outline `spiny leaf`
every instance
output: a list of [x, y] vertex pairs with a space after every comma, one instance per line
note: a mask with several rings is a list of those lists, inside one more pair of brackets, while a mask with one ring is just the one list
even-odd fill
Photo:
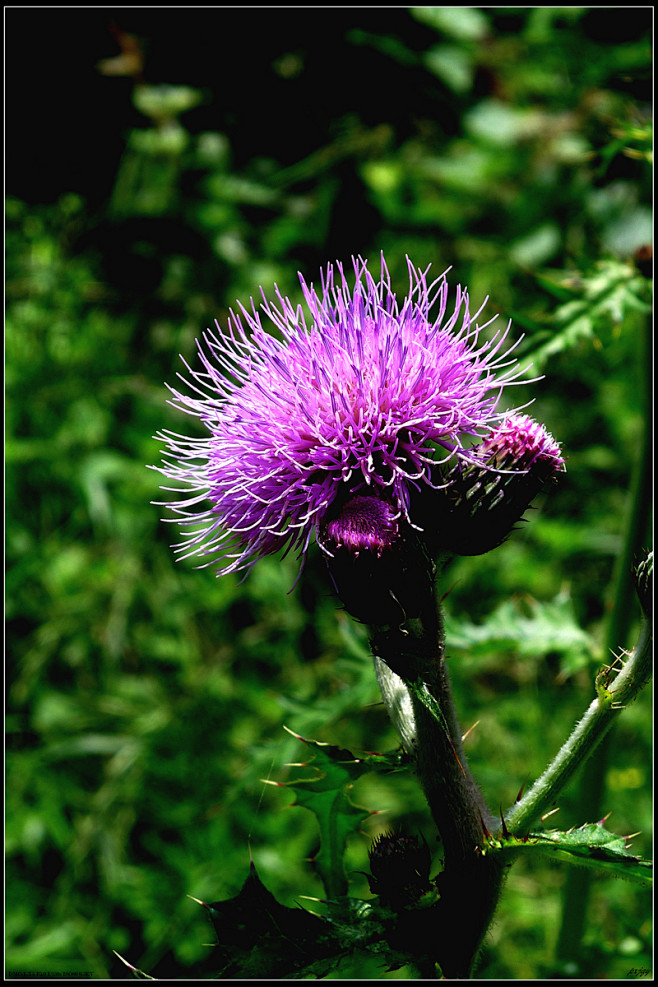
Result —
[[344, 898], [328, 917], [318, 916], [302, 909], [283, 906], [262, 883], [252, 862], [249, 875], [239, 893], [231, 899], [209, 903], [200, 902], [207, 911], [216, 934], [219, 959], [218, 978], [223, 979], [322, 979], [356, 949], [368, 951], [391, 971], [413, 960], [415, 930], [432, 925], [432, 907], [436, 905], [436, 893], [426, 895], [414, 910], [408, 909], [397, 915], [382, 907], [378, 902]]
[[610, 871], [625, 879], [643, 882], [652, 882], [652, 863], [633, 855], [628, 848], [629, 837], [621, 837], [611, 833], [600, 823], [585, 823], [580, 827], [566, 832], [557, 830], [529, 834], [522, 838], [512, 834], [500, 840], [491, 839], [487, 852], [525, 852], [532, 850], [572, 863]]
[[239, 893], [234, 898], [203, 905], [207, 910], [216, 934], [222, 965], [218, 975], [223, 978], [286, 978], [304, 974], [319, 977], [326, 975], [335, 964], [342, 950], [342, 946], [330, 924], [325, 920], [300, 908], [290, 908], [280, 904], [260, 880], [252, 862], [249, 875]]
[[385, 773], [400, 771], [413, 766], [413, 759], [400, 749], [384, 753], [368, 752], [362, 752], [357, 756], [347, 749], [323, 742], [308, 739], [303, 737], [284, 726], [285, 730], [319, 754], [321, 758], [326, 758], [339, 765], [355, 780], [362, 775], [370, 772]]
[[401, 755], [389, 755], [367, 754], [357, 759], [350, 751], [331, 745], [303, 738], [295, 735], [313, 751], [313, 756], [308, 765], [315, 773], [311, 776], [284, 783], [289, 787], [293, 788], [296, 794], [296, 805], [304, 806], [314, 812], [318, 820], [321, 838], [320, 849], [313, 860], [323, 881], [327, 896], [331, 899], [340, 898], [348, 892], [343, 860], [348, 836], [359, 828], [362, 821], [371, 814], [369, 810], [354, 805], [350, 798], [350, 791], [354, 780], [367, 771], [378, 770], [397, 770], [401, 764]]
[[550, 356], [570, 349], [582, 340], [595, 338], [602, 327], [608, 324], [620, 324], [631, 311], [650, 312], [650, 304], [647, 295], [647, 280], [641, 276], [633, 265], [615, 260], [602, 260], [590, 271], [585, 274], [567, 274], [560, 287], [571, 289], [573, 297], [558, 308], [554, 314], [552, 321], [555, 328], [549, 340], [529, 353], [535, 371], [541, 370]]

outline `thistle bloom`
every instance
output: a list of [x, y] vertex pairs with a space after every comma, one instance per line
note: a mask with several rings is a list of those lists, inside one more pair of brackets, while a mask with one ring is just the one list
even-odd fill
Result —
[[[448, 315], [448, 289], [445, 273], [432, 282], [409, 262], [410, 289], [401, 304], [397, 301], [383, 257], [379, 280], [374, 280], [364, 260], [355, 261], [356, 285], [351, 289], [340, 265], [326, 267], [319, 292], [300, 277], [306, 311], [275, 290], [275, 301], [231, 311], [227, 330], [207, 331], [197, 344], [201, 369], [189, 368], [191, 395], [171, 388], [173, 405], [198, 419], [209, 432], [206, 438], [188, 438], [167, 431], [156, 436], [166, 443], [168, 458], [156, 469], [179, 485], [174, 490], [187, 495], [168, 504], [187, 536], [174, 550], [203, 558], [202, 565], [218, 564], [218, 575], [250, 567], [256, 560], [284, 548], [305, 555], [313, 534], [328, 553], [343, 546], [356, 553], [363, 548], [380, 554], [395, 541], [399, 523], [419, 527], [410, 514], [412, 499], [420, 490], [446, 487], [446, 462], [477, 465], [482, 462], [473, 441], [488, 436], [506, 414], [498, 409], [502, 392], [525, 371], [505, 347], [509, 327], [481, 336], [497, 317], [480, 326], [469, 310], [468, 292], [457, 287], [454, 311]], [[266, 316], [278, 336], [263, 329], [261, 317]]]

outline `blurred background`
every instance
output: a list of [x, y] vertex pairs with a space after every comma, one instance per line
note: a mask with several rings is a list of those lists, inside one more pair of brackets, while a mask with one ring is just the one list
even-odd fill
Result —
[[[130, 976], [114, 951], [158, 978], [213, 975], [212, 930], [193, 896], [210, 902], [239, 892], [252, 857], [265, 884], [285, 904], [323, 891], [310, 861], [318, 841], [314, 817], [261, 779], [285, 781], [305, 751], [283, 728], [356, 750], [389, 750], [397, 744], [378, 697], [364, 629], [338, 610], [316, 554], [295, 589], [296, 560], [264, 559], [244, 581], [172, 561], [174, 530], [160, 519], [155, 430], [191, 428], [167, 405], [165, 384], [195, 355], [194, 337], [273, 282], [296, 300], [298, 270], [313, 281], [327, 262], [385, 253], [395, 284], [407, 290], [406, 258], [469, 287], [475, 309], [489, 296], [487, 314], [499, 312], [545, 379], [515, 394], [563, 445], [569, 471], [508, 543], [481, 559], [457, 560], [445, 575], [451, 664], [464, 729], [479, 720], [466, 750], [492, 808], [511, 804], [522, 784], [536, 777], [593, 697], [593, 673], [608, 658], [606, 631], [646, 412], [649, 244], [651, 240], [651, 8], [424, 8], [7, 9], [6, 14], [6, 431], [7, 589], [6, 961], [8, 974]], [[646, 889], [607, 877], [592, 881], [581, 955], [568, 969], [556, 953], [568, 868], [536, 860], [514, 868], [478, 971], [483, 980], [561, 976], [624, 977], [630, 968], [651, 967], [651, 900]], [[577, 782], [565, 792], [553, 824], [565, 829], [613, 812], [607, 826], [620, 835], [642, 831], [632, 844], [639, 855], [651, 855], [651, 705], [647, 694], [622, 715], [601, 761], [602, 801], [583, 806]], [[395, 824], [434, 840], [431, 823], [412, 778], [367, 776], [355, 786], [354, 801], [376, 811], [350, 845], [351, 893], [368, 898], [367, 853], [371, 837]], [[395, 978], [358, 956], [335, 977]], [[631, 647], [640, 612], [629, 595], [621, 647]], [[646, 547], [650, 530], [645, 517], [639, 536]]]

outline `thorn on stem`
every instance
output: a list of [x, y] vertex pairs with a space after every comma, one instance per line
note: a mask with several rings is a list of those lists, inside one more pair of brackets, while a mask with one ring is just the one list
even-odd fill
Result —
[[209, 907], [207, 903], [187, 893], [187, 897], [191, 899], [191, 900], [205, 908]]
[[478, 720], [471, 726], [461, 738], [462, 742], [463, 743], [470, 734], [479, 724], [480, 720]]

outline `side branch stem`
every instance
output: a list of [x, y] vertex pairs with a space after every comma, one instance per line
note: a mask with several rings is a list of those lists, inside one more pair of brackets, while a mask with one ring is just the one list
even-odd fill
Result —
[[[651, 631], [649, 622], [644, 620], [636, 646], [614, 679], [605, 681], [605, 674], [600, 673], [597, 679], [597, 696], [581, 719], [574, 728], [570, 736], [541, 776], [521, 800], [506, 814], [505, 819], [508, 829], [518, 834], [528, 829], [549, 808], [580, 766], [608, 731], [621, 710], [635, 699], [651, 675]], [[606, 671], [609, 678], [612, 669]]]

